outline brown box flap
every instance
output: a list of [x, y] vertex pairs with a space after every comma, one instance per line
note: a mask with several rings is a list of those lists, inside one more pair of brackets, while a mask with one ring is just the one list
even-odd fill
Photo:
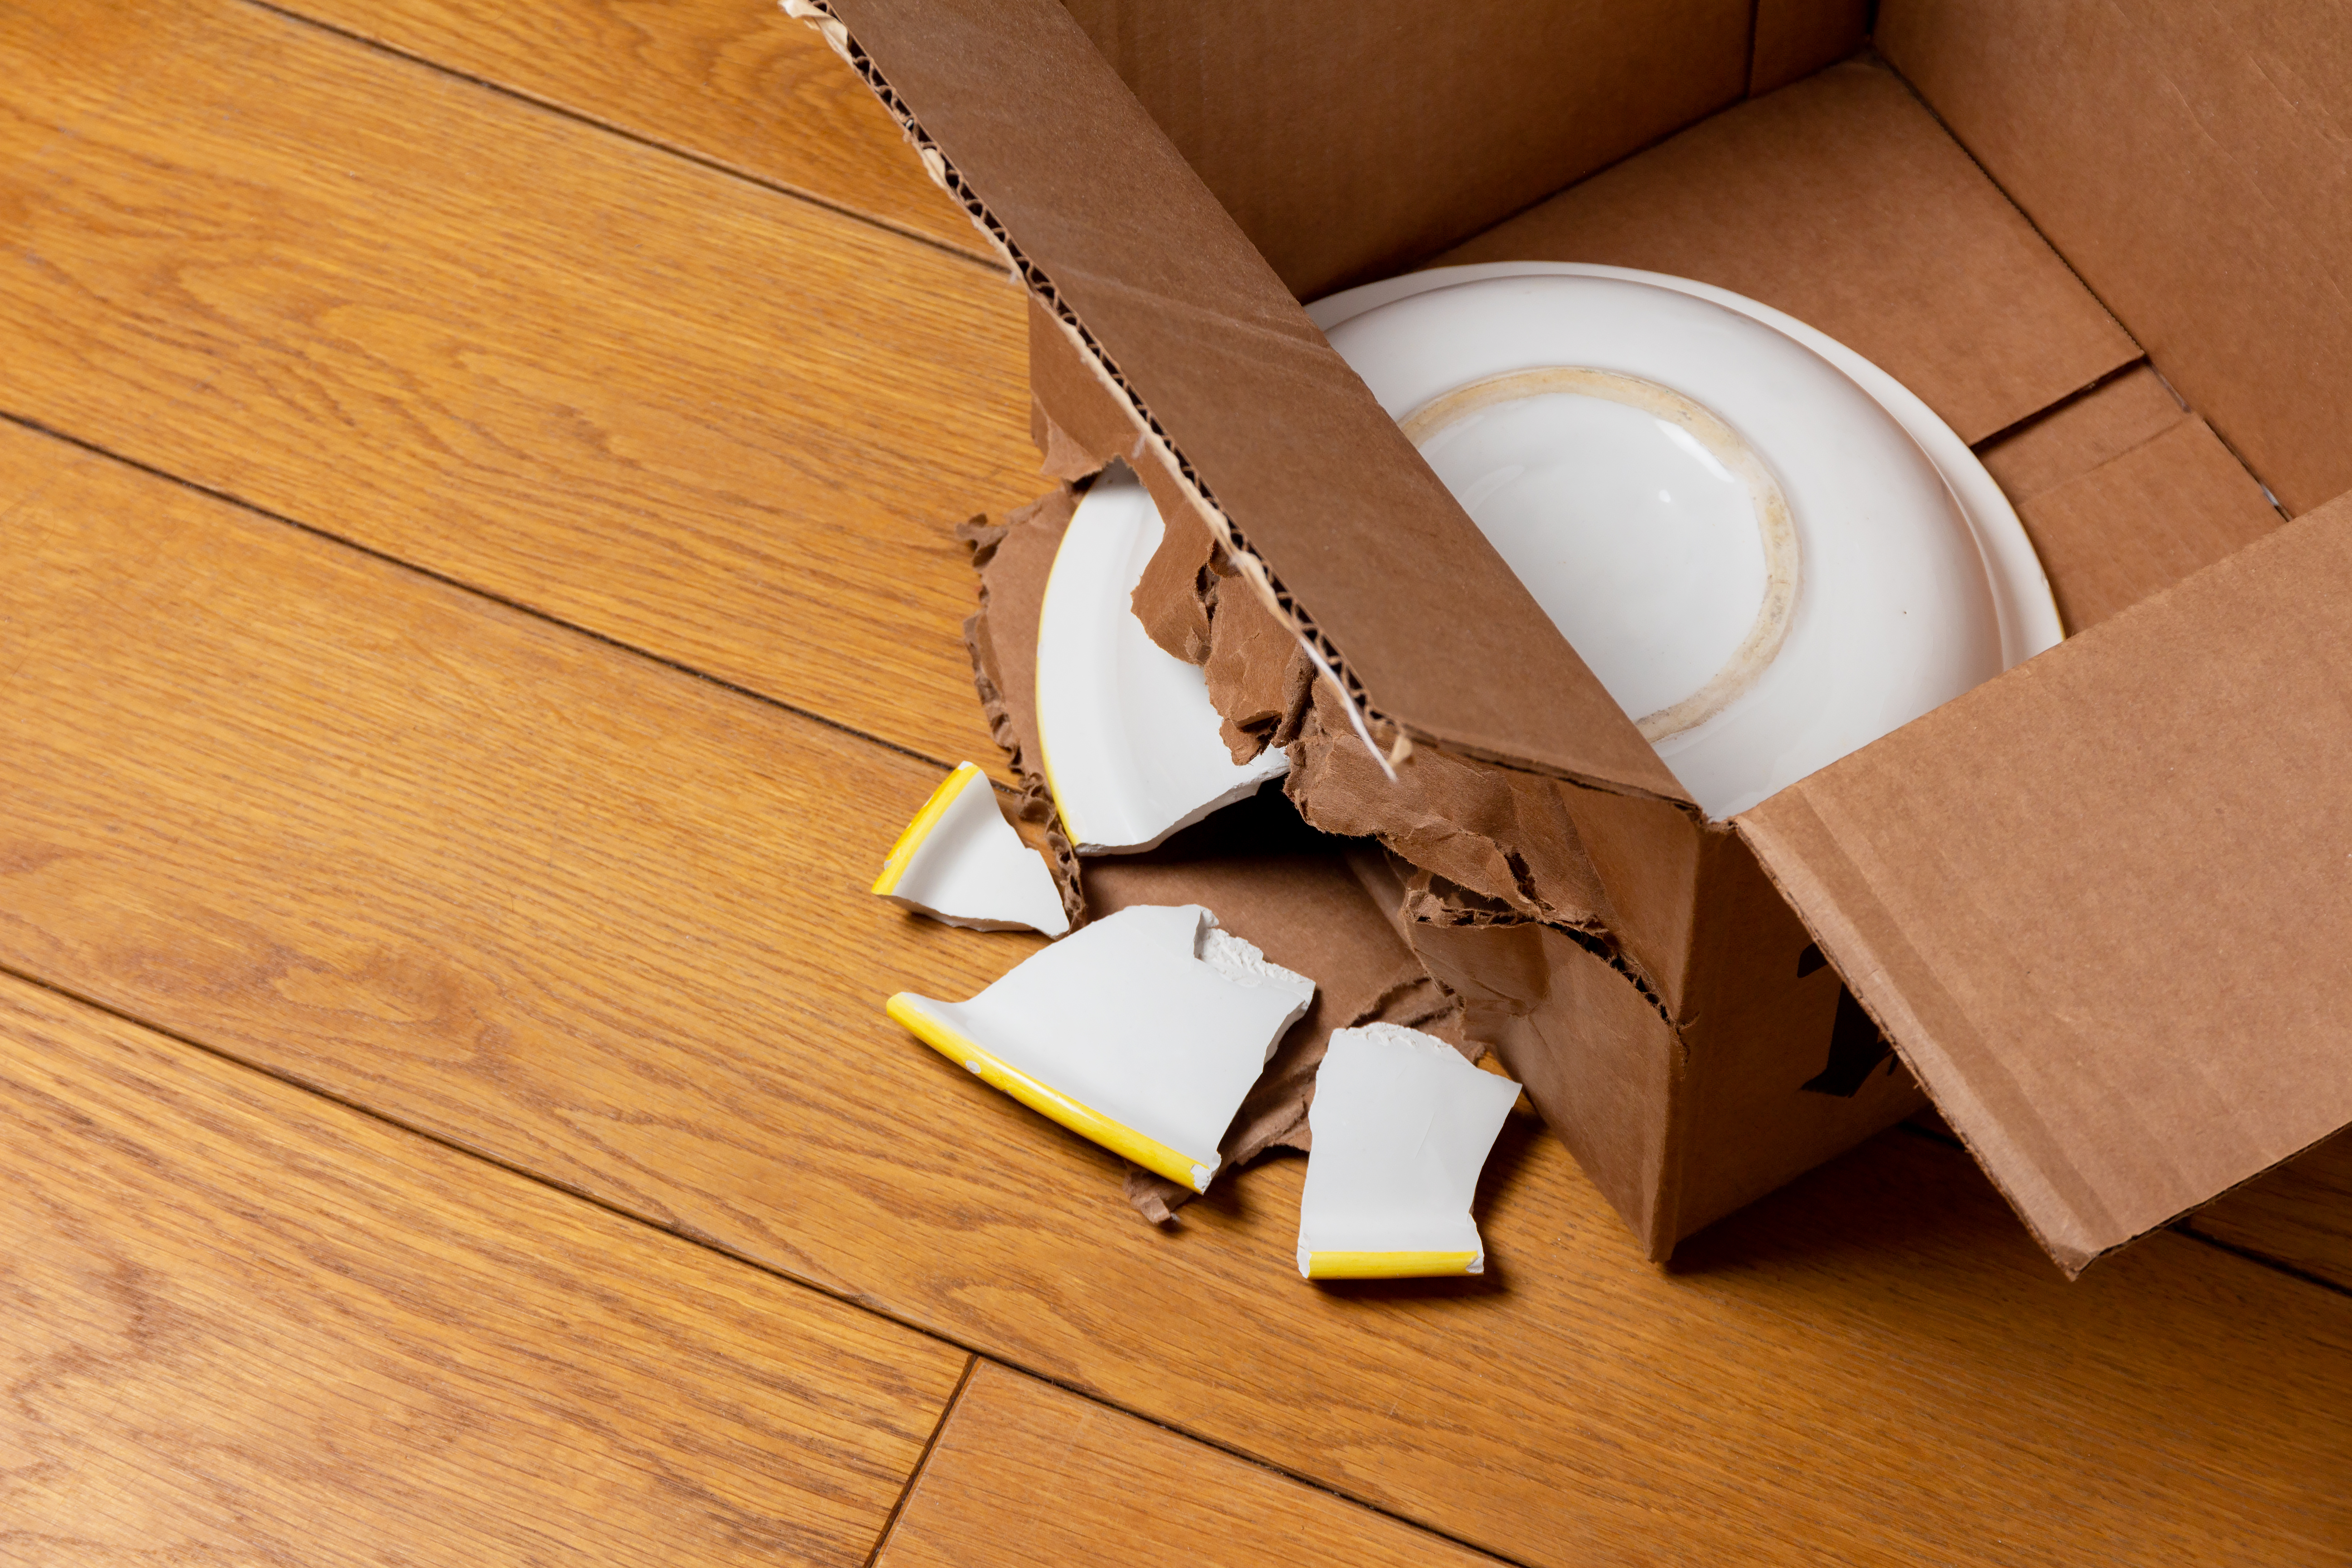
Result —
[[[1639, 0], [1633, 4], [1527, 5], [1526, 0], [1454, 0], [1439, 9], [1394, 0], [1065, 0], [1079, 25], [1290, 289], [1302, 299], [1392, 273], [1739, 98], [1747, 77], [1751, 0]], [[1819, 47], [1820, 23], [1794, 19], [1796, 54]], [[1854, 16], [1850, 51], [1860, 45], [1862, 0], [1836, 0]], [[1820, 0], [1778, 0], [1779, 11], [1813, 10]]]
[[1787, 85], [1862, 49], [1867, 42], [1872, 0], [1758, 0], [1753, 16], [1748, 88], [1749, 95], [1762, 95]]
[[928, 165], [998, 235], [1035, 297], [1088, 344], [1152, 429], [1136, 463], [1172, 464], [1199, 495], [1205, 521], [1230, 524], [1227, 544], [1268, 568], [1379, 711], [1416, 737], [1466, 753], [1639, 794], [1686, 799], [1678, 783], [1063, 8], [1052, 0], [999, 0], [950, 5], [919, 0], [831, 0], [870, 83], [908, 126]]
[[2070, 1272], [2352, 1123], [2352, 496], [2347, 496], [1774, 796], [1736, 821], [1843, 976], [2042, 1243]]
[[2352, 488], [2352, 159], [2346, 158], [2347, 106], [2352, 106], [2352, 30], [2341, 4], [2180, 4], [2168, 0], [2110, 0], [2097, 5], [2046, 0], [1888, 0], [1877, 21], [1877, 42], [1951, 129], [2144, 345], [2157, 365], [2294, 513]]
[[2234, 552], [2284, 521], [2260, 485], [2198, 416], [2186, 409], [2155, 370], [2142, 363], [1999, 438], [1979, 455], [2013, 504], [2035, 546], [2069, 631], [2082, 631]]
[[2137, 358], [2140, 351], [2019, 212], [1895, 75], [1878, 65], [1853, 60], [1717, 115], [1555, 196], [1436, 258], [1443, 264], [1539, 259], [1620, 265], [1700, 279], [1761, 300], [1827, 332], [1899, 378], [1971, 444], [1997, 433]]

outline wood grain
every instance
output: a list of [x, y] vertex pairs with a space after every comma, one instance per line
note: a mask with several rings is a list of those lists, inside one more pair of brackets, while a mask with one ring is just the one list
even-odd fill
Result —
[[1494, 1271], [1480, 1281], [1314, 1289], [1292, 1272], [1299, 1163], [1285, 1161], [1222, 1186], [1168, 1234], [1140, 1225], [1119, 1199], [1117, 1164], [892, 1029], [878, 1002], [900, 984], [964, 995], [1034, 943], [929, 926], [862, 893], [877, 858], [936, 775], [899, 754], [25, 433], [0, 433], [0, 960], [1043, 1373], [1531, 1563], [1759, 1560], [2032, 1563], [2318, 1562], [2352, 1554], [2352, 1300], [2179, 1236], [2160, 1235], [2068, 1287], [1961, 1155], [1912, 1134], [1890, 1134], [1696, 1239], [1674, 1272], [1654, 1270], [1551, 1138], [1507, 1132], [1480, 1208]]
[[2288, 1264], [2352, 1291], [2352, 1136], [2340, 1134], [2217, 1202], [2188, 1221], [2189, 1229]]
[[268, 12], [223, 1], [106, 0], [0, 12], [0, 309], [12, 329], [0, 365], [1, 408], [940, 759], [997, 762], [977, 711], [958, 629], [973, 593], [951, 525], [978, 510], [1018, 505], [1044, 489], [1028, 442], [1023, 296], [999, 275], [960, 258]]
[[871, 1548], [966, 1364], [964, 1353], [3, 974], [0, 981], [0, 1557], [11, 1563], [858, 1563]]
[[877, 1562], [877, 1568], [1025, 1568], [1043, 1563], [1158, 1563], [1211, 1568], [1256, 1568], [1272, 1562], [1304, 1568], [1465, 1568], [1494, 1561], [1294, 1480], [982, 1360], [959, 1397]]
[[992, 261], [992, 254], [962, 212], [928, 179], [890, 118], [811, 27], [785, 17], [773, 0], [544, 0], [528, 6], [499, 6], [462, 0], [298, 0], [283, 8], [902, 230]]

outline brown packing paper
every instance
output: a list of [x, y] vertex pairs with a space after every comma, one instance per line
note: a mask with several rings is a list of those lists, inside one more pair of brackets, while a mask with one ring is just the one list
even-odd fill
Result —
[[1878, 26], [1880, 45], [1965, 144], [2147, 348], [2153, 363], [2294, 513], [2352, 487], [2352, 163], [2344, 157], [2344, 128], [2352, 96], [2352, 33], [2339, 5], [2254, 0], [2182, 5], [2154, 0], [1886, 0]]
[[2352, 732], [2352, 496], [2347, 496], [1792, 787], [1740, 817], [1739, 827], [1949, 1121], [2053, 1255], [2070, 1272], [2352, 1123], [2352, 795], [2342, 784], [2343, 736]]
[[2137, 358], [2139, 351], [2023, 218], [1890, 71], [1853, 61], [1720, 114], [1437, 258], [1441, 264], [1536, 259], [1605, 263], [1664, 272], [1719, 285], [1788, 312], [1849, 345], [1897, 377], [1972, 443], [2005, 428]]

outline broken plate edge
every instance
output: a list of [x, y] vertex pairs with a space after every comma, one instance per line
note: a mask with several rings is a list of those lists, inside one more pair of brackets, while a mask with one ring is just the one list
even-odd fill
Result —
[[886, 1014], [939, 1053], [968, 1068], [990, 1086], [1094, 1142], [1160, 1175], [1204, 1194], [1221, 1158], [1213, 1155], [1204, 1163], [1098, 1112], [996, 1057], [921, 1007], [925, 999], [905, 992], [893, 994], [886, 1004]]

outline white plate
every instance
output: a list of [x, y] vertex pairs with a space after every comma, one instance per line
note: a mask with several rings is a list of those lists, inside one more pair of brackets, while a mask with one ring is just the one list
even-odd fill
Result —
[[1858, 355], [1783, 314], [1708, 286], [1619, 268], [1534, 263], [1433, 269], [1332, 296], [1309, 310], [1425, 456], [1705, 809], [1729, 816], [2059, 640], [2059, 621], [2038, 561], [2005, 499], [1962, 442], [1913, 395]]
[[1131, 595], [1161, 537], [1162, 523], [1147, 490], [1126, 468], [1115, 466], [1098, 477], [1079, 503], [1055, 555], [1040, 610], [1035, 689], [1041, 762], [1066, 831], [1080, 854], [1142, 851], [1287, 771], [1287, 753], [1272, 747], [1246, 764], [1234, 764], [1206, 689], [1205, 672], [1154, 645], [1131, 610]]

